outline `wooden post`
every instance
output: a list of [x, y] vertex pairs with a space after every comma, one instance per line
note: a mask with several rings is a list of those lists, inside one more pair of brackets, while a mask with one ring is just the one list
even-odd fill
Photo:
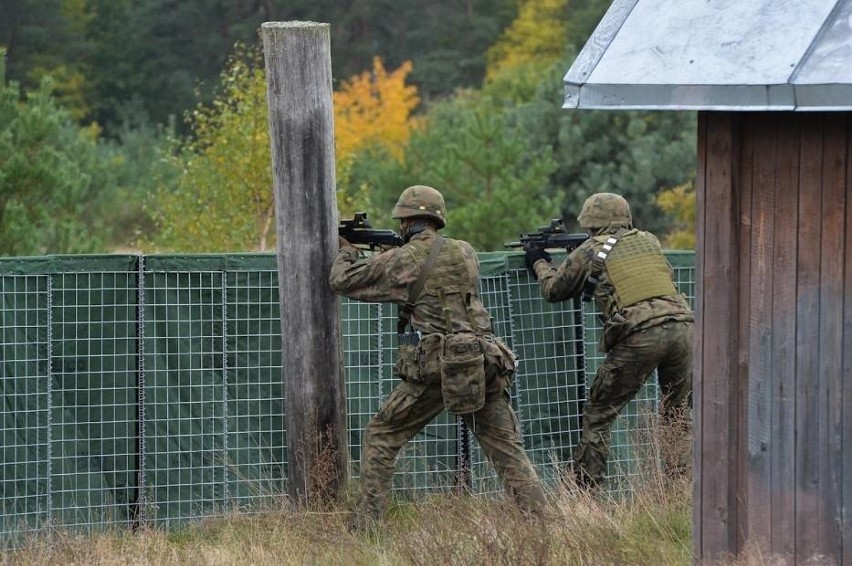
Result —
[[301, 505], [336, 496], [347, 479], [348, 457], [339, 303], [328, 284], [329, 269], [337, 250], [337, 218], [329, 25], [309, 22], [267, 22], [262, 25], [261, 32], [264, 48], [277, 227], [277, 258], [280, 294], [287, 439], [288, 492]]

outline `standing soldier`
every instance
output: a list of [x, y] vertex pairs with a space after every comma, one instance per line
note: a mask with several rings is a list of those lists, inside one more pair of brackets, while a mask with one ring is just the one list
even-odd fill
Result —
[[579, 485], [593, 487], [600, 485], [606, 472], [611, 426], [621, 409], [635, 396], [655, 368], [658, 372], [658, 382], [662, 396], [661, 409], [665, 422], [671, 423], [680, 436], [674, 456], [668, 455], [668, 471], [673, 474], [686, 468], [690, 455], [687, 447], [690, 440], [683, 418], [691, 405], [693, 313], [685, 297], [679, 294], [673, 281], [673, 271], [662, 252], [659, 241], [653, 234], [633, 228], [629, 205], [621, 195], [598, 192], [585, 201], [578, 219], [581, 226], [590, 233], [590, 238], [571, 253], [557, 269], [550, 265], [551, 256], [544, 250], [525, 246], [527, 266], [538, 279], [543, 298], [552, 303], [583, 295], [584, 300], [594, 299], [603, 323], [600, 348], [607, 356], [598, 369], [583, 410], [583, 428], [581, 438], [573, 454], [574, 473]]
[[443, 237], [436, 232], [445, 226], [446, 210], [442, 194], [434, 188], [418, 185], [404, 189], [391, 215], [400, 221], [400, 230], [405, 244], [362, 260], [358, 250], [343, 238], [330, 272], [330, 285], [336, 293], [361, 301], [395, 303], [400, 307], [398, 357], [394, 369], [400, 381], [367, 425], [363, 435], [360, 474], [360, 489], [351, 526], [355, 530], [368, 528], [381, 518], [392, 482], [397, 455], [404, 445], [445, 409], [462, 416], [496, 470], [506, 490], [523, 510], [537, 515], [544, 502], [543, 487], [522, 446], [517, 418], [509, 402], [508, 390], [515, 370], [515, 356], [501, 340], [492, 334], [490, 316], [478, 298], [479, 262], [470, 243]]

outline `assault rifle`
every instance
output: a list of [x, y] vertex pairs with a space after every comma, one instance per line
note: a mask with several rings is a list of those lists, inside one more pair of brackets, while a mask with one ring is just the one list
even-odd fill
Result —
[[402, 246], [404, 242], [401, 236], [389, 229], [373, 229], [369, 222], [366, 212], [356, 212], [351, 220], [341, 220], [338, 229], [339, 236], [343, 237], [353, 245], [368, 246], [370, 250], [374, 250], [378, 247], [397, 247]]
[[513, 248], [524, 247], [526, 243], [536, 249], [563, 248], [568, 252], [572, 251], [589, 238], [588, 234], [584, 233], [567, 233], [561, 218], [552, 219], [549, 226], [539, 227], [538, 232], [526, 233], [520, 233], [520, 241], [506, 242], [505, 247]]

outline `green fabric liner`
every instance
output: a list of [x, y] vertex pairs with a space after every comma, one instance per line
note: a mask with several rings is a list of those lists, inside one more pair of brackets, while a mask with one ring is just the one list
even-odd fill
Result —
[[[0, 274], [34, 274], [135, 271], [140, 258], [144, 258], [146, 271], [236, 271], [277, 270], [276, 253], [244, 253], [240, 254], [209, 254], [187, 255], [180, 254], [138, 255], [60, 255], [29, 257], [0, 257]], [[484, 252], [479, 254], [481, 276], [499, 275], [511, 269], [521, 269], [525, 268], [523, 252]], [[694, 251], [667, 251], [667, 256], [674, 267], [691, 267], [694, 262]], [[555, 262], [561, 261], [566, 254], [557, 252], [552, 254]]]
[[[48, 524], [98, 526], [135, 524], [142, 512], [148, 521], [166, 523], [266, 501], [281, 492], [286, 481], [286, 446], [276, 254], [54, 256], [0, 259], [0, 536], [24, 532]], [[582, 329], [573, 325], [570, 303], [549, 304], [540, 299], [537, 285], [529, 281], [522, 252], [479, 253], [484, 285], [483, 300], [493, 315], [495, 330], [519, 354], [520, 364], [512, 395], [523, 425], [525, 445], [547, 481], [558, 475], [552, 459], [567, 461], [578, 430], [584, 378], [575, 347], [584, 340]], [[361, 429], [396, 382], [392, 366], [395, 355], [395, 308], [341, 300], [350, 432], [350, 460], [357, 475]], [[402, 490], [439, 490], [455, 483], [460, 447], [456, 419], [444, 413], [416, 437], [400, 459], [394, 485]], [[491, 468], [473, 441], [473, 489], [480, 491], [496, 487]], [[144, 260], [144, 338], [139, 340], [138, 268]], [[693, 268], [693, 252], [668, 253], [675, 268]], [[140, 430], [139, 415], [144, 408], [144, 429]], [[138, 388], [144, 366], [144, 388]], [[144, 439], [144, 461], [139, 459]]]
[[136, 271], [140, 255], [103, 254], [105, 255], [56, 255], [32, 257], [0, 257], [0, 275], [9, 274], [34, 275], [60, 273], [68, 273]]

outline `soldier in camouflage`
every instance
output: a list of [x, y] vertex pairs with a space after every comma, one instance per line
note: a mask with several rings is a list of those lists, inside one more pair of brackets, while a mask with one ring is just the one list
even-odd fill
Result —
[[[434, 188], [418, 185], [404, 189], [391, 215], [400, 221], [400, 231], [406, 244], [366, 258], [343, 238], [330, 272], [330, 285], [336, 293], [361, 301], [394, 303], [402, 307], [413, 304], [408, 322], [420, 340], [414, 345], [400, 346], [394, 372], [401, 380], [366, 426], [362, 443], [359, 494], [350, 526], [356, 531], [375, 525], [384, 512], [386, 498], [391, 489], [396, 459], [404, 445], [445, 409], [445, 347], [451, 335], [468, 337], [479, 363], [471, 372], [484, 371], [483, 403], [477, 410], [461, 415], [494, 467], [507, 492], [525, 512], [538, 516], [544, 505], [543, 488], [521, 442], [518, 420], [510, 404], [508, 392], [516, 365], [515, 356], [501, 340], [492, 334], [490, 316], [478, 297], [479, 262], [470, 243], [438, 236], [438, 230], [445, 226], [446, 211], [443, 196]], [[410, 297], [411, 289], [420, 287], [419, 296]], [[425, 277], [418, 282], [422, 269]]]
[[672, 278], [673, 270], [662, 252], [659, 241], [653, 234], [633, 228], [629, 205], [622, 196], [610, 193], [597, 193], [587, 199], [578, 218], [580, 225], [590, 233], [590, 238], [572, 252], [558, 268], [551, 267], [549, 254], [544, 250], [529, 247], [525, 249], [527, 266], [538, 279], [543, 297], [552, 303], [583, 295], [594, 299], [603, 323], [600, 348], [607, 356], [599, 367], [584, 405], [582, 435], [573, 455], [574, 475], [581, 486], [598, 487], [605, 477], [611, 426], [620, 411], [635, 396], [655, 368], [661, 393], [661, 413], [678, 437], [672, 454], [666, 457], [667, 470], [672, 474], [682, 473], [691, 460], [688, 415], [691, 406], [693, 313], [685, 297], [678, 292]]

